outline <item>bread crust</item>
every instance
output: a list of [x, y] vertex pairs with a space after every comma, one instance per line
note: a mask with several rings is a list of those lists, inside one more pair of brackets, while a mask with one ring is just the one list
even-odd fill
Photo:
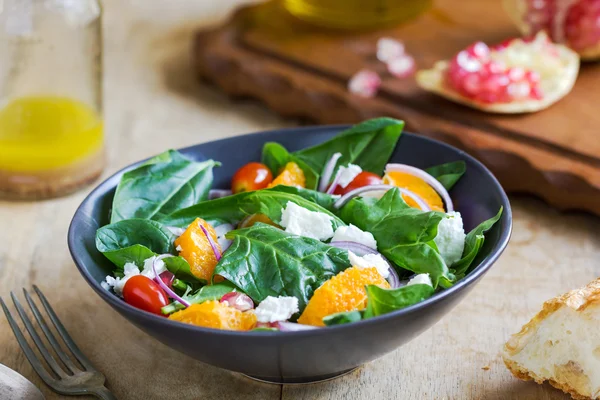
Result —
[[[537, 328], [542, 321], [562, 307], [568, 307], [577, 312], [582, 312], [590, 306], [600, 304], [600, 278], [585, 286], [549, 300], [544, 303], [542, 310], [535, 315], [520, 331], [512, 336], [505, 345], [503, 357], [506, 366], [516, 378], [527, 381], [532, 380], [539, 384], [543, 384], [546, 380], [554, 387], [570, 394], [572, 398], [579, 400], [593, 399], [582, 392], [576, 387], [567, 383], [562, 383], [555, 380], [541, 377], [521, 366], [510, 358], [518, 353], [525, 347], [529, 336], [535, 334]], [[580, 369], [579, 365], [571, 361], [568, 364], [554, 367], [566, 381], [577, 382], [580, 388], [590, 382]]]

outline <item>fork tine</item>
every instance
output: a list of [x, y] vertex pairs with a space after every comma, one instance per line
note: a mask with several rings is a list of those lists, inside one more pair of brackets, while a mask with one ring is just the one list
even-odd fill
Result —
[[56, 379], [49, 374], [44, 367], [29, 345], [27, 341], [7, 307], [3, 299], [0, 296], [0, 302], [9, 324], [18, 342], [30, 364], [43, 381], [48, 385], [52, 387], [57, 383]]
[[23, 289], [24, 294], [27, 301], [38, 323], [52, 347], [61, 360], [68, 369], [73, 373], [82, 371], [73, 363], [69, 357], [65, 352], [60, 346], [57, 341], [54, 335], [49, 328], [35, 303], [31, 297], [26, 289]]
[[12, 291], [11, 293], [11, 297], [16, 308], [27, 330], [31, 336], [39, 351], [48, 364], [55, 373], [61, 378], [68, 376], [57, 363], [53, 356], [49, 353], [46, 347], [39, 336], [22, 306]]
[[34, 290], [37, 294], [41, 301], [43, 306], [48, 314], [57, 331], [64, 341], [75, 357], [83, 366], [87, 371], [96, 371], [89, 359], [83, 354], [72, 339], [45, 297], [39, 288], [35, 285], [33, 285]]

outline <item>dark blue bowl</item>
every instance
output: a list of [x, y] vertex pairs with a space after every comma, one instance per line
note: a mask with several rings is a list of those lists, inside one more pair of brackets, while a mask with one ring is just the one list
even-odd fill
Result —
[[[500, 207], [504, 207], [502, 218], [487, 234], [484, 246], [474, 263], [475, 267], [469, 275], [452, 287], [419, 304], [385, 315], [351, 324], [300, 332], [234, 332], [209, 329], [172, 321], [132, 307], [102, 288], [99, 284], [112, 269], [110, 262], [95, 249], [95, 233], [98, 228], [108, 223], [108, 215], [115, 189], [123, 172], [142, 163], [137, 163], [117, 173], [99, 185], [83, 202], [74, 215], [68, 234], [68, 244], [73, 258], [81, 274], [98, 295], [129, 321], [168, 346], [208, 364], [268, 381], [285, 383], [306, 382], [331, 378], [384, 355], [412, 339], [430, 327], [455, 306], [474, 286], [498, 258], [508, 244], [512, 226], [512, 216], [509, 201], [500, 184], [488, 169], [471, 156], [451, 146], [425, 137], [404, 133], [390, 161], [405, 163], [422, 168], [463, 159], [467, 166], [467, 172], [451, 191], [456, 210], [460, 211], [467, 231], [496, 214]], [[346, 128], [345, 126], [327, 126], [285, 129], [235, 137], [193, 146], [181, 150], [186, 156], [199, 161], [211, 158], [223, 162], [223, 166], [215, 170], [215, 188], [228, 188], [233, 174], [243, 164], [260, 159], [262, 146], [266, 141], [277, 141], [290, 150], [297, 150], [322, 142]]]

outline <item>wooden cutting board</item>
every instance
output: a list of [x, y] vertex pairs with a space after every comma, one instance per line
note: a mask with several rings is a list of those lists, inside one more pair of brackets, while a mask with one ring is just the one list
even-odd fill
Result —
[[[421, 68], [430, 68], [436, 60], [448, 58], [477, 39], [492, 43], [519, 35], [503, 10], [500, 1], [463, 0], [459, 4], [452, 0], [436, 0], [434, 9], [410, 23], [394, 28], [375, 32], [343, 33], [315, 28], [292, 18], [275, 2], [241, 8], [222, 26], [198, 32], [193, 50], [195, 68], [200, 77], [213, 83], [232, 96], [258, 99], [283, 116], [304, 118], [317, 123], [352, 123], [378, 116], [389, 116], [406, 120], [407, 130], [440, 139], [465, 150], [485, 163], [497, 176], [507, 191], [534, 194], [560, 209], [578, 209], [600, 214], [600, 112], [597, 108], [596, 94], [600, 92], [600, 64], [583, 64], [576, 86], [567, 97], [548, 109], [534, 114], [511, 116], [491, 115], [464, 107], [423, 91], [416, 85], [414, 78], [398, 79], [386, 74], [385, 66], [375, 58], [375, 43], [379, 37], [388, 36], [402, 40]], [[350, 94], [346, 88], [349, 78], [363, 67], [379, 71], [383, 78], [382, 88], [375, 98], [367, 99]]]

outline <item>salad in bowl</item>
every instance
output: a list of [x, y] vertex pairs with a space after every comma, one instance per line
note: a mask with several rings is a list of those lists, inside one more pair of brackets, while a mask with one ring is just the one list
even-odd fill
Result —
[[264, 143], [261, 159], [239, 166], [229, 187], [212, 188], [213, 170], [221, 165], [218, 160], [194, 161], [174, 150], [169, 150], [124, 173], [113, 197], [109, 223], [96, 231], [96, 247], [115, 267], [102, 283], [102, 287], [132, 306], [180, 322], [210, 328], [239, 331], [294, 331], [316, 329], [368, 319], [416, 304], [452, 286], [468, 274], [490, 228], [501, 218], [502, 210], [466, 234], [460, 213], [453, 209], [452, 188], [465, 173], [466, 165], [461, 160], [424, 169], [388, 161], [396, 146], [402, 146], [403, 121], [380, 118], [362, 122], [318, 145], [292, 152], [276, 142]]

